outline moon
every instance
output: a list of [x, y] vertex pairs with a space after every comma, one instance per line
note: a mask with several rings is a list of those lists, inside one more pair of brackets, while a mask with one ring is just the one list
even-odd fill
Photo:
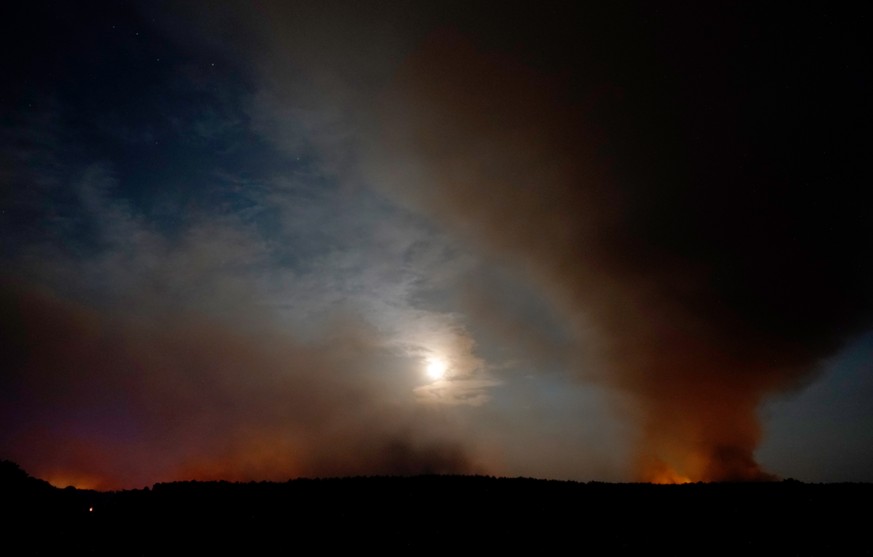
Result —
[[445, 375], [448, 368], [448, 364], [445, 360], [438, 358], [429, 358], [426, 364], [425, 370], [428, 377], [435, 381], [442, 379]]

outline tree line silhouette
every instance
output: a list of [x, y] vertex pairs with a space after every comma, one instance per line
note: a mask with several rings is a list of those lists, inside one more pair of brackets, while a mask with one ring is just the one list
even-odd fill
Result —
[[753, 554], [764, 553], [808, 555], [842, 554], [873, 555], [873, 542], [868, 532], [873, 489], [871, 484], [807, 484], [796, 481], [670, 485], [589, 483], [480, 476], [361, 477], [241, 483], [221, 481], [186, 481], [156, 484], [150, 488], [107, 492], [56, 487], [30, 476], [13, 462], [1, 461], [0, 466], [0, 495], [6, 509], [3, 529], [6, 549], [18, 554], [45, 555], [65, 553], [151, 555], [187, 552], [304, 552], [358, 549], [399, 552], [425, 549], [493, 551], [507, 549], [547, 552], [638, 554], [656, 551], [677, 554]]

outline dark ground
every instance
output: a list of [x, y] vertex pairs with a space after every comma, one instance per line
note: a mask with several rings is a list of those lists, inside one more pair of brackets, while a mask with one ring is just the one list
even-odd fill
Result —
[[397, 553], [424, 550], [492, 552], [511, 549], [535, 554], [729, 555], [873, 555], [873, 484], [806, 484], [790, 480], [770, 483], [665, 485], [584, 483], [468, 476], [379, 477], [288, 481], [283, 483], [184, 482], [157, 484], [150, 489], [109, 492], [57, 488], [31, 477], [13, 463], [4, 460], [0, 477], [0, 499], [4, 507], [2, 554], [49, 555], [71, 554], [154, 555], [189, 554], [305, 554], [353, 550]]

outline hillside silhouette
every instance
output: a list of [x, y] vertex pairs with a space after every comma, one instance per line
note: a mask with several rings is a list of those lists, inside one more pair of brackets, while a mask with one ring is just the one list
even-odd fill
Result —
[[56, 487], [32, 477], [11, 461], [0, 462], [0, 492], [4, 506], [4, 554], [45, 555], [67, 553], [99, 555], [159, 555], [209, 552], [282, 553], [369, 549], [393, 552], [427, 550], [491, 551], [501, 549], [532, 551], [638, 555], [654, 551], [679, 554], [873, 555], [873, 543], [868, 531], [873, 489], [872, 484], [805, 484], [798, 481], [670, 485], [585, 483], [476, 476], [363, 477], [238, 483], [220, 481], [159, 483], [147, 489], [106, 492]]

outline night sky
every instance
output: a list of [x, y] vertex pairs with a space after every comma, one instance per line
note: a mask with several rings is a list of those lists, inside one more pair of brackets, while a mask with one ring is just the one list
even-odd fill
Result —
[[0, 10], [0, 456], [59, 486], [129, 488], [182, 479], [265, 480], [367, 474], [470, 473], [578, 480], [666, 482], [795, 478], [806, 481], [873, 481], [873, 246], [869, 27], [851, 11], [762, 8], [758, 3], [415, 2], [6, 2]]

